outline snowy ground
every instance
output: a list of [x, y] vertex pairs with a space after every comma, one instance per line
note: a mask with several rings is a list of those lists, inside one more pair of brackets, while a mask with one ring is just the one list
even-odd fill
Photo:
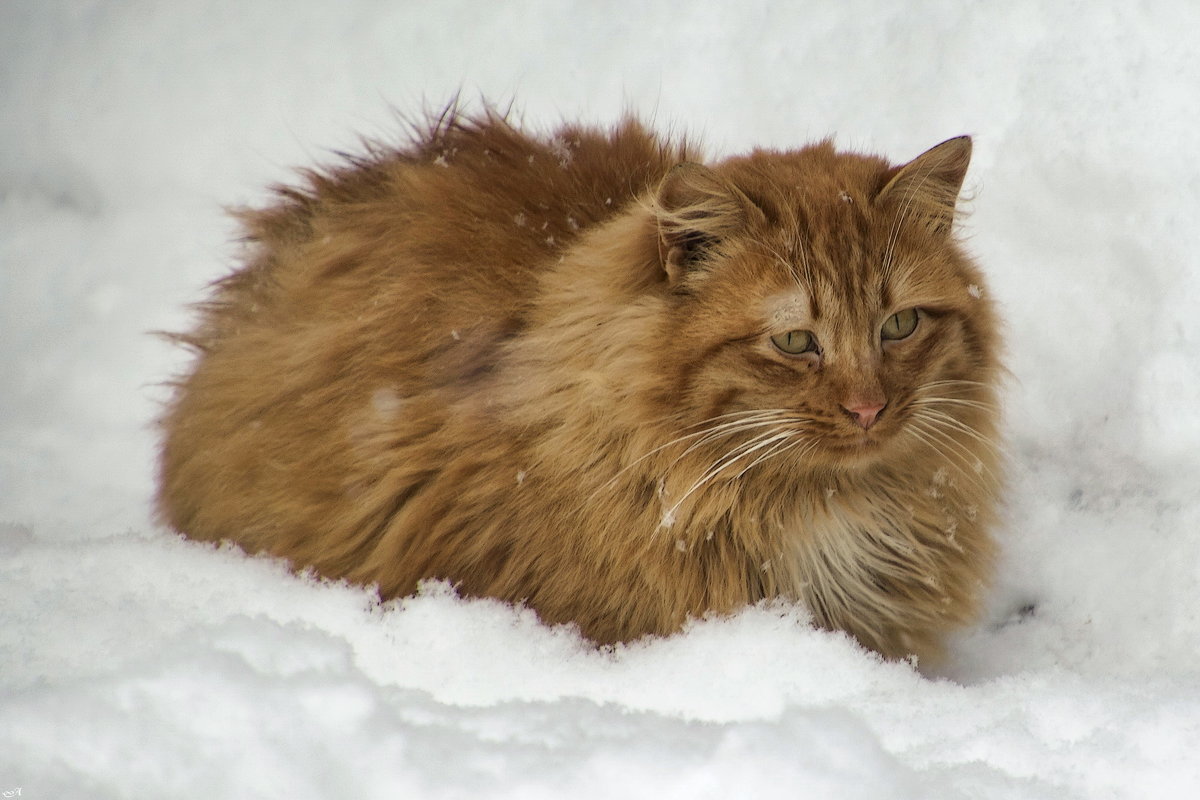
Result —
[[[1200, 201], [1200, 12], [1194, 3], [789, 3], [752, 1], [643, 6], [592, 2], [284, 3], [6, 0], [0, 7], [0, 795], [28, 798], [327, 797], [1189, 798], [1200, 796]], [[927, 679], [905, 665], [881, 663], [838, 636], [810, 632], [796, 609], [753, 609], [731, 620], [700, 622], [680, 636], [600, 654], [516, 611], [488, 602], [463, 603], [436, 586], [423, 596], [379, 609], [362, 590], [293, 578], [278, 564], [180, 541], [149, 522], [155, 407], [183, 357], [146, 333], [187, 325], [184, 308], [236, 253], [219, 206], [263, 199], [263, 186], [366, 135], [393, 130], [389, 108], [438, 104], [459, 89], [517, 103], [533, 126], [568, 118], [608, 122], [628, 107], [666, 127], [702, 134], [715, 155], [762, 145], [788, 147], [834, 132], [841, 144], [908, 158], [952, 134], [974, 133], [972, 244], [1007, 315], [1013, 375], [1008, 411], [1013, 468], [1001, 570], [986, 621], [957, 640], [944, 678]]]

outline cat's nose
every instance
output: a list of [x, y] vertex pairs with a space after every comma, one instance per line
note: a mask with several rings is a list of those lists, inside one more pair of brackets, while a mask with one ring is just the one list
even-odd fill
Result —
[[875, 423], [880, 412], [884, 409], [886, 402], [860, 402], [853, 401], [842, 406], [847, 413], [853, 418], [855, 422], [865, 430], [870, 428]]

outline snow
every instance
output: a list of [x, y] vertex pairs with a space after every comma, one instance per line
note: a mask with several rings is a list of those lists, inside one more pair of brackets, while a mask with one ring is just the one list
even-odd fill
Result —
[[[0, 13], [0, 793], [28, 798], [210, 797], [503, 798], [617, 797], [996, 798], [1194, 798], [1200, 771], [1200, 274], [1198, 267], [1200, 8], [1187, 2], [781, 4], [759, 0], [614, 8], [590, 2], [287, 3], [8, 0]], [[1006, 316], [1012, 378], [1007, 400], [1012, 476], [1001, 537], [1004, 553], [985, 619], [952, 642], [950, 661], [937, 677], [870, 656], [842, 636], [811, 631], [801, 609], [771, 606], [693, 625], [681, 635], [601, 652], [515, 608], [457, 599], [444, 585], [381, 607], [363, 589], [290, 575], [279, 563], [176, 539], [150, 520], [156, 407], [186, 356], [148, 332], [186, 327], [188, 303], [237, 256], [222, 206], [263, 200], [266, 186], [367, 136], [395, 131], [393, 110], [440, 104], [461, 87], [463, 96], [513, 100], [529, 125], [611, 120], [631, 108], [663, 128], [700, 136], [713, 154], [795, 145], [833, 133], [839, 144], [909, 158], [953, 134], [975, 135], [967, 232]], [[374, 404], [385, 415], [404, 399], [385, 390]]]

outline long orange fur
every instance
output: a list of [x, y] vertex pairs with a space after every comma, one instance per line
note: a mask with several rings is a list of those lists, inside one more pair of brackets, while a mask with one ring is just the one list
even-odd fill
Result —
[[[548, 623], [571, 622], [601, 644], [676, 631], [690, 617], [726, 613], [770, 597], [801, 601], [824, 627], [843, 630], [888, 657], [937, 658], [944, 633], [973, 619], [991, 566], [1000, 466], [997, 443], [998, 325], [981, 276], [954, 237], [955, 203], [971, 152], [969, 138], [952, 139], [903, 166], [819, 143], [793, 152], [757, 151], [705, 167], [692, 147], [660, 139], [632, 120], [608, 131], [567, 126], [550, 136], [527, 135], [493, 112], [467, 118], [451, 110], [401, 149], [375, 146], [338, 169], [308, 173], [305, 187], [280, 189], [276, 205], [241, 214], [253, 251], [243, 267], [216, 285], [196, 330], [180, 337], [198, 352], [164, 416], [158, 508], [165, 522], [196, 540], [229, 540], [331, 577], [377, 585], [382, 598], [412, 593], [423, 578], [449, 579], [462, 593], [528, 604]], [[892, 314], [919, 308], [916, 330], [898, 341], [880, 335]], [[810, 332], [814, 351], [783, 353], [772, 339], [791, 330]], [[886, 403], [868, 428], [852, 409]]]

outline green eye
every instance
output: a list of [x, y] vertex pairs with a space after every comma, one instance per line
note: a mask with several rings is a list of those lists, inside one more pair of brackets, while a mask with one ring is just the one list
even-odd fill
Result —
[[911, 335], [917, 327], [919, 317], [917, 309], [913, 308], [896, 313], [886, 320], [881, 329], [881, 337], [885, 340], [898, 340], [903, 339]]
[[795, 355], [817, 351], [817, 343], [814, 335], [810, 331], [795, 330], [772, 336], [771, 341], [779, 350], [786, 354]]

